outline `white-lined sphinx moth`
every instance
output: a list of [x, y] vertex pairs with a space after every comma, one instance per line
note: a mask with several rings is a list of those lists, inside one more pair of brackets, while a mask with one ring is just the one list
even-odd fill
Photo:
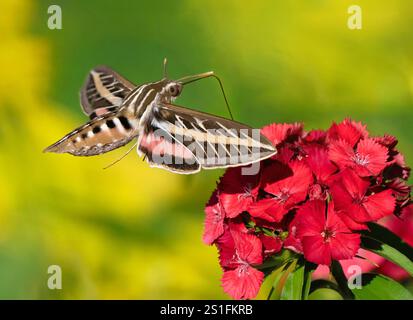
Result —
[[45, 152], [66, 153], [78, 156], [89, 156], [101, 154], [123, 146], [135, 138], [139, 155], [143, 154], [151, 166], [160, 167], [174, 172], [187, 174], [198, 172], [201, 168], [210, 169], [250, 164], [270, 157], [276, 153], [276, 149], [258, 130], [228, 119], [174, 105], [172, 102], [180, 95], [185, 84], [214, 75], [210, 72], [182, 78], [174, 81], [165, 77], [161, 80], [136, 86], [106, 66], [101, 66], [93, 69], [89, 74], [80, 92], [81, 105], [85, 114], [89, 116], [90, 121], [71, 132], [44, 150]]

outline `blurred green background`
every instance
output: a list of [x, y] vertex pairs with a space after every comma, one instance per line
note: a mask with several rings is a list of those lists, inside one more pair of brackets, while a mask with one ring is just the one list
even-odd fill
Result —
[[[0, 137], [0, 298], [46, 299], [77, 298], [199, 299], [226, 298], [222, 291], [216, 249], [202, 244], [203, 208], [222, 171], [206, 171], [193, 176], [178, 176], [159, 169], [151, 169], [134, 153], [109, 170], [101, 170], [124, 153], [124, 149], [97, 157], [79, 158], [66, 155], [42, 154], [42, 149], [85, 121], [78, 102], [78, 91], [90, 69], [99, 63], [108, 65], [135, 83], [157, 80], [162, 76], [162, 59], [168, 56], [170, 77], [176, 77], [213, 70], [222, 78], [236, 119], [258, 128], [272, 122], [303, 121], [307, 128], [327, 128], [333, 120], [339, 121], [347, 116], [365, 122], [373, 134], [396, 134], [408, 162], [413, 160], [412, 102], [413, 94], [413, 3], [407, 0], [381, 1], [376, 0], [350, 1], [311, 0], [301, 1], [161, 1], [28, 1], [2, 0], [0, 6], [0, 108], [2, 116]], [[227, 116], [219, 88], [213, 80], [205, 80], [187, 87], [178, 104], [220, 115]], [[61, 265], [63, 273], [63, 290], [47, 289], [47, 267], [54, 264]], [[63, 30], [49, 30], [47, 7], [53, 4], [61, 5], [63, 15]], [[349, 30], [347, 8], [352, 4], [362, 5], [363, 30]], [[259, 297], [266, 297], [269, 288], [265, 286]]]

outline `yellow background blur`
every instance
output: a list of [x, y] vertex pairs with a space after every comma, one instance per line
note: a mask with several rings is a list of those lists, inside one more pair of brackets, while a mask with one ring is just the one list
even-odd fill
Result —
[[[151, 169], [134, 153], [108, 171], [102, 169], [125, 152], [125, 148], [99, 157], [79, 158], [66, 155], [43, 154], [41, 150], [87, 120], [80, 110], [77, 92], [90, 69], [99, 64], [107, 64], [135, 83], [157, 80], [162, 76], [162, 58], [169, 57], [169, 73], [172, 78], [212, 70], [222, 78], [236, 119], [258, 128], [272, 122], [304, 121], [306, 128], [327, 128], [331, 122], [348, 116], [366, 123], [373, 134], [396, 134], [408, 162], [413, 160], [412, 102], [413, 94], [413, 3], [408, 0], [380, 1], [376, 0], [230, 1], [209, 0], [199, 1], [43, 1], [2, 0], [0, 4], [0, 194], [0, 298], [46, 299], [77, 298], [93, 299], [102, 298], [173, 299], [226, 298], [220, 286], [220, 271], [215, 248], [203, 245], [201, 238], [204, 218], [203, 207], [223, 171], [210, 171], [191, 176], [179, 176], [157, 169]], [[227, 117], [219, 88], [213, 80], [205, 80], [187, 87], [177, 103]], [[347, 8], [352, 4], [362, 5], [363, 30], [349, 30]], [[56, 3], [62, 7], [63, 30], [49, 30], [47, 7]], [[55, 264], [61, 266], [63, 273], [63, 290], [49, 290], [47, 268]], [[267, 286], [259, 297], [266, 297]]]

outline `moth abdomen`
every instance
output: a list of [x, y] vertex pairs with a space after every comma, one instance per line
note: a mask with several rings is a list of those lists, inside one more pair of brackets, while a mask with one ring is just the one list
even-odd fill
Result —
[[125, 112], [117, 112], [115, 113], [110, 113], [92, 120], [80, 127], [74, 130], [55, 143], [44, 150], [44, 152], [67, 153], [78, 156], [91, 156], [101, 154], [113, 150], [126, 144], [134, 138], [137, 134], [137, 123], [136, 119]]

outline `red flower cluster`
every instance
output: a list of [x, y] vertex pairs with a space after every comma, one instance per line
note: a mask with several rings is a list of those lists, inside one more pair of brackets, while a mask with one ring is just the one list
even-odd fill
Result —
[[330, 265], [332, 260], [353, 259], [360, 247], [360, 230], [367, 229], [366, 223], [374, 221], [393, 214], [397, 215], [410, 204], [410, 188], [405, 181], [409, 176], [410, 170], [406, 165], [403, 157], [396, 149], [397, 139], [391, 136], [370, 137], [365, 126], [347, 119], [340, 123], [332, 125], [327, 131], [317, 130], [305, 132], [301, 124], [273, 124], [263, 128], [262, 133], [277, 147], [278, 153], [273, 157], [262, 162], [258, 175], [242, 175], [242, 168], [231, 168], [226, 171], [206, 207], [206, 218], [203, 239], [206, 244], [215, 244], [219, 251], [220, 264], [223, 270], [222, 284], [225, 292], [236, 299], [249, 299], [256, 296], [265, 275], [258, 269], [264, 260], [285, 248], [303, 254], [306, 260], [321, 265]]
[[[380, 256], [370, 251], [361, 249], [357, 252], [357, 256], [348, 260], [341, 260], [340, 263], [346, 276], [349, 277], [353, 275], [350, 271], [349, 267], [356, 265], [360, 267], [362, 272], [365, 273], [372, 272], [379, 273], [392, 278], [397, 281], [402, 281], [409, 278], [409, 274], [402, 268]], [[403, 240], [407, 245], [413, 246], [413, 205], [409, 205], [404, 207], [399, 215], [391, 215], [384, 218], [379, 221], [379, 224], [390, 230]], [[324, 278], [329, 279], [330, 270], [328, 266], [323, 265], [319, 265], [313, 274], [314, 279]]]

